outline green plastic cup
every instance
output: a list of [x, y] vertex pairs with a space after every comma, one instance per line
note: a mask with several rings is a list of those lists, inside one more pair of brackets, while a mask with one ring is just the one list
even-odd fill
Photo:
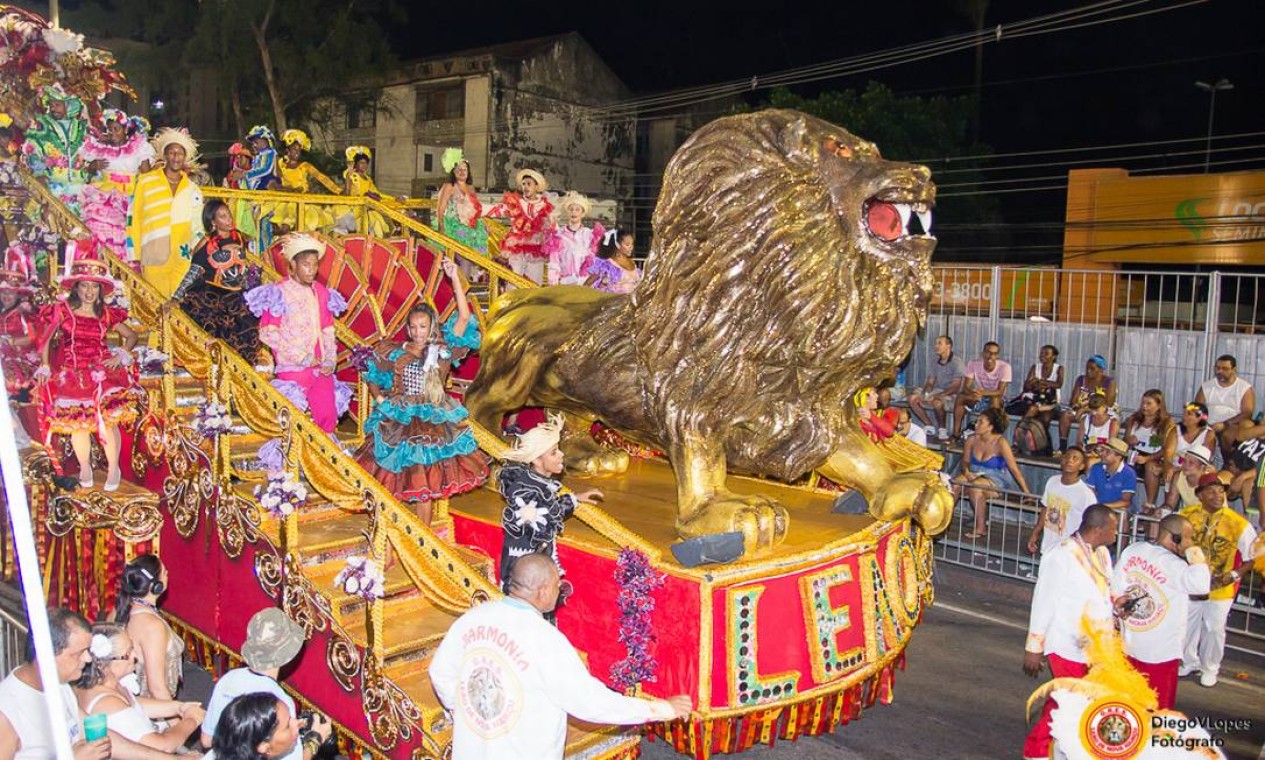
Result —
[[86, 716], [83, 722], [86, 742], [93, 742], [107, 737], [107, 724], [108, 722], [106, 713], [98, 713]]

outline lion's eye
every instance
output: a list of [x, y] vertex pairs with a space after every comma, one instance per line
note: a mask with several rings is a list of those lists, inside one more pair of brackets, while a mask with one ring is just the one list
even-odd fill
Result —
[[826, 151], [842, 158], [853, 158], [853, 151], [851, 147], [841, 143], [832, 137], [825, 138], [823, 146]]

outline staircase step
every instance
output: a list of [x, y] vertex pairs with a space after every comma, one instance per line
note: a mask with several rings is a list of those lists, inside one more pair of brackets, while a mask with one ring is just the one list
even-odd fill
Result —
[[423, 715], [423, 725], [428, 726], [443, 713], [443, 709], [432, 687], [427, 669], [431, 658], [427, 657], [421, 660], [390, 664], [385, 670], [385, 676], [411, 698]]
[[[429, 657], [457, 617], [435, 607], [420, 595], [415, 595], [384, 600], [384, 634], [385, 660], [388, 666], [404, 662], [416, 662]], [[366, 614], [361, 614], [351, 615], [343, 621], [343, 628], [353, 640], [366, 645], [368, 638]]]
[[[340, 623], [363, 615], [364, 607], [368, 602], [362, 597], [344, 592], [342, 588], [335, 585], [335, 578], [346, 565], [345, 557], [314, 565], [304, 567], [304, 573], [331, 602], [331, 606]], [[401, 564], [397, 563], [386, 570], [384, 597], [389, 600], [395, 597], [413, 595], [418, 592]], [[364, 554], [368, 554], [368, 544], [364, 548]]]

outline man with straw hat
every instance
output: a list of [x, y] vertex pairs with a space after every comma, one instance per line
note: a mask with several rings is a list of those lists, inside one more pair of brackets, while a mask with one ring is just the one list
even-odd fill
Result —
[[192, 248], [200, 222], [203, 200], [201, 191], [190, 176], [189, 171], [198, 158], [198, 146], [185, 129], [163, 128], [151, 140], [155, 152], [161, 160], [160, 166], [137, 177], [131, 205], [131, 217], [128, 229], [128, 260], [140, 262], [143, 277], [165, 298], [170, 298], [188, 270]]
[[513, 446], [502, 458], [507, 462], [498, 475], [499, 489], [507, 504], [502, 515], [503, 543], [500, 567], [503, 590], [508, 594], [512, 568], [517, 560], [529, 554], [542, 554], [551, 558], [561, 569], [556, 550], [556, 539], [563, 531], [565, 519], [574, 512], [579, 502], [602, 498], [602, 493], [596, 489], [577, 494], [563, 493], [563, 485], [559, 478], [564, 469], [563, 454], [558, 447], [564, 420], [561, 415], [552, 415], [549, 420], [518, 436]]
[[334, 318], [347, 309], [347, 303], [341, 294], [316, 281], [320, 262], [326, 251], [326, 243], [308, 234], [292, 233], [282, 239], [282, 254], [288, 263], [290, 276], [278, 283], [251, 289], [246, 295], [247, 306], [260, 320], [259, 339], [274, 353], [275, 371], [274, 386], [301, 410], [310, 412], [314, 422], [326, 432], [334, 432], [339, 418], [348, 408], [352, 394], [351, 386], [334, 378], [336, 351]]
[[524, 168], [517, 172], [514, 180], [519, 192], [510, 191], [506, 192], [501, 203], [486, 210], [482, 215], [490, 217], [509, 218], [510, 230], [500, 245], [500, 251], [507, 259], [513, 271], [541, 285], [544, 279], [544, 267], [547, 256], [543, 250], [544, 240], [553, 227], [554, 206], [545, 194], [549, 184], [539, 171]]

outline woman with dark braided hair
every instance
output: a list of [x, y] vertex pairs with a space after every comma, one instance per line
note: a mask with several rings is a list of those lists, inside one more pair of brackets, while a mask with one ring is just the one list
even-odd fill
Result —
[[172, 297], [211, 336], [225, 341], [252, 365], [261, 346], [259, 339], [259, 321], [248, 308], [243, 295], [248, 266], [246, 256], [251, 240], [236, 228], [232, 212], [222, 200], [211, 200], [203, 207], [202, 220], [207, 234], [193, 251], [189, 268]]
[[465, 423], [468, 411], [445, 390], [451, 367], [481, 345], [480, 333], [466, 300], [456, 264], [446, 257], [441, 263], [456, 296], [458, 311], [440, 326], [435, 310], [423, 302], [412, 308], [407, 317], [408, 342], [380, 345], [364, 375], [374, 392], [377, 403], [365, 424], [366, 440], [356, 460], [400, 500], [416, 502], [418, 517], [429, 525], [432, 501], [477, 488], [488, 475], [488, 458], [479, 451], [472, 432]]
[[159, 598], [167, 591], [168, 572], [156, 555], [146, 554], [137, 557], [125, 567], [120, 580], [120, 589], [115, 612], [115, 623], [125, 626], [135, 645], [141, 695], [158, 699], [173, 699], [177, 694], [182, 678], [183, 641], [174, 633], [158, 611]]

